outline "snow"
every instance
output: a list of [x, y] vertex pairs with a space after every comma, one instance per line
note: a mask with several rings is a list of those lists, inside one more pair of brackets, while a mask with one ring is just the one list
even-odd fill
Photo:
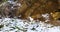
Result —
[[49, 18], [49, 14], [47, 12], [46, 14], [42, 14], [43, 17], [47, 19]]
[[[0, 24], [0, 25], [4, 25], [1, 29], [0, 27], [0, 32], [60, 32], [60, 26], [55, 26], [48, 24], [45, 23], [41, 21], [39, 22], [38, 20], [37, 22], [33, 20], [31, 21], [19, 19], [8, 18], [4, 18], [3, 21], [0, 20], [1, 21]], [[52, 26], [54, 27], [51, 27]], [[49, 28], [48, 29], [48, 27], [49, 27]]]

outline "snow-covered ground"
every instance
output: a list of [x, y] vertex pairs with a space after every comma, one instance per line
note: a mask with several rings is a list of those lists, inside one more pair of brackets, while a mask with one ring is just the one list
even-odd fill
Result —
[[41, 21], [37, 21], [33, 20], [34, 21], [24, 20], [19, 19], [7, 18], [2, 19], [4, 20], [0, 19], [0, 32], [60, 32], [60, 26], [55, 26], [48, 24], [45, 23]]

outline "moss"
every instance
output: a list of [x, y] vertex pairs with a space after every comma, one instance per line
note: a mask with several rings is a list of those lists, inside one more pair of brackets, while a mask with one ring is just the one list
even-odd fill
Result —
[[1, 28], [5, 25], [0, 25], [0, 29]]
[[36, 30], [34, 27], [30, 30]]
[[9, 1], [7, 0], [0, 0], [0, 4], [4, 2]]

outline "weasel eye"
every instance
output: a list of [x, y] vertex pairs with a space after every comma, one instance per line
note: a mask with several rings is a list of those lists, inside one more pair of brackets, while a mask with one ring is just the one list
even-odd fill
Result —
[[60, 9], [56, 10], [58, 11], [54, 11], [56, 12], [60, 12]]
[[60, 12], [60, 9], [57, 10]]
[[60, 20], [60, 18], [57, 19]]

